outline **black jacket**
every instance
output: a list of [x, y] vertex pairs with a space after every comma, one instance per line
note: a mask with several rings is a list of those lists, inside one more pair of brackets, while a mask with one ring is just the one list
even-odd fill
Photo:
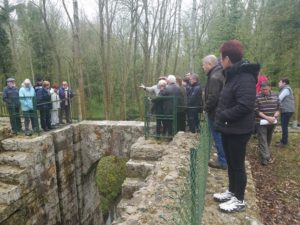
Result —
[[223, 71], [221, 65], [217, 65], [214, 67], [208, 72], [207, 77], [207, 82], [205, 88], [205, 104], [204, 109], [208, 114], [209, 118], [214, 118], [215, 116], [215, 111], [218, 104], [219, 97], [223, 87], [224, 81]]
[[183, 101], [184, 101], [183, 98], [182, 93], [179, 87], [175, 84], [170, 84], [162, 91], [161, 92], [161, 96], [171, 97], [176, 97], [175, 100], [175, 106], [172, 98], [167, 98], [164, 100], [163, 107], [164, 113], [165, 115], [169, 115], [173, 114], [173, 111], [174, 107], [180, 106], [184, 104]]
[[40, 88], [37, 92], [37, 96], [36, 94], [37, 100], [37, 108], [40, 110], [51, 110], [52, 108], [51, 96], [50, 92], [46, 89], [44, 88]]
[[3, 100], [7, 105], [7, 107], [18, 107], [20, 106], [19, 95], [19, 89], [15, 87], [10, 87], [6, 86], [3, 91]]
[[196, 84], [191, 84], [189, 89], [187, 93], [187, 102], [188, 110], [197, 110], [198, 112], [202, 112], [203, 110], [203, 103], [202, 94], [202, 90], [199, 83], [194, 83]]
[[255, 64], [250, 64], [246, 62], [240, 61], [235, 64], [224, 72], [225, 78], [225, 84], [221, 93], [221, 94], [216, 111], [215, 122], [215, 128], [219, 131], [224, 134], [247, 134], [252, 132], [254, 128], [255, 120], [255, 114], [254, 112], [256, 96], [256, 88], [257, 76], [261, 65]]
[[151, 100], [152, 104], [151, 111], [152, 114], [160, 115], [164, 115], [164, 110], [163, 105], [164, 101], [163, 100], [165, 99], [161, 98], [161, 91], [157, 96], [152, 99]]

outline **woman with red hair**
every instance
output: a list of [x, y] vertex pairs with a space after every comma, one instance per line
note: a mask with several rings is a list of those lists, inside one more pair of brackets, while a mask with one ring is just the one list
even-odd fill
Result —
[[246, 146], [254, 129], [255, 119], [254, 111], [256, 96], [256, 88], [257, 76], [261, 66], [257, 64], [251, 64], [243, 60], [243, 48], [241, 43], [237, 40], [231, 40], [226, 42], [222, 45], [220, 50], [222, 58], [221, 62], [225, 78], [225, 82], [216, 111], [215, 124], [215, 128], [222, 134], [222, 142], [228, 166], [229, 189], [223, 193], [217, 193], [213, 196], [216, 201], [222, 202], [219, 206], [221, 210], [228, 213], [233, 212], [243, 211], [245, 208], [244, 196], [247, 180], [245, 169], [245, 162]]

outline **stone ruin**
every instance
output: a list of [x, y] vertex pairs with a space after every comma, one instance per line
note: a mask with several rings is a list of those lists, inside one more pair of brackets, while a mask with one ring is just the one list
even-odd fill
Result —
[[[167, 224], [177, 215], [174, 206], [178, 204], [178, 197], [175, 193], [180, 193], [186, 183], [189, 165], [189, 151], [197, 139], [194, 134], [179, 132], [171, 142], [161, 142], [150, 139], [146, 141], [143, 136], [144, 122], [122, 121], [84, 121], [35, 137], [6, 137], [7, 130], [3, 129], [0, 137], [0, 225], [103, 225], [104, 223], [100, 207], [100, 198], [95, 179], [97, 162], [103, 157], [108, 155], [127, 156], [129, 160], [126, 165], [126, 170], [127, 177], [122, 186], [122, 194], [121, 199], [116, 208], [117, 217], [112, 224], [117, 225]], [[212, 190], [207, 190], [207, 204], [204, 214], [204, 224], [226, 224], [221, 218], [219, 223], [215, 223], [219, 213], [216, 206], [209, 201]], [[227, 184], [224, 180], [227, 176], [216, 171], [209, 171], [208, 185], [209, 189], [215, 189], [216, 177], [219, 188], [225, 188]], [[236, 220], [228, 219], [230, 225], [234, 221], [244, 225], [248, 214], [241, 214]], [[250, 216], [257, 216], [257, 208], [254, 196], [251, 202]], [[252, 182], [250, 189], [254, 189]]]
[[30, 138], [20, 137], [6, 138], [2, 134], [0, 158], [0, 224], [7, 225], [63, 225], [67, 224], [72, 225], [101, 225], [103, 222], [101, 211], [99, 207], [100, 199], [97, 187], [95, 181], [95, 174], [97, 162], [104, 156], [109, 155], [120, 155], [125, 156], [129, 155], [130, 146], [143, 134], [143, 122], [110, 122], [106, 121], [98, 122], [92, 122], [84, 122], [66, 127], [37, 137]]

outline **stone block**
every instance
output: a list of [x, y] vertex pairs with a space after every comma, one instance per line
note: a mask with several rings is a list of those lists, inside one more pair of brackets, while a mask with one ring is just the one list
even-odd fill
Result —
[[145, 179], [153, 169], [154, 168], [154, 164], [144, 161], [137, 161], [130, 159], [126, 164], [126, 175], [127, 177], [136, 178], [140, 178]]
[[152, 140], [146, 140], [142, 137], [138, 139], [138, 141], [131, 146], [130, 158], [136, 160], [155, 161], [160, 159], [164, 154], [165, 148], [161, 145]]
[[1, 182], [0, 183], [0, 204], [11, 204], [13, 202], [18, 200], [21, 196], [21, 191], [20, 187], [16, 185], [12, 185]]
[[41, 136], [29, 138], [27, 139], [19, 137], [17, 137], [6, 139], [1, 141], [3, 150], [8, 151], [19, 151], [23, 152], [23, 151], [27, 152], [40, 151], [46, 151], [51, 149], [50, 146], [53, 145], [53, 140], [51, 134], [46, 134]]
[[25, 169], [21, 169], [17, 167], [13, 166], [4, 165], [0, 165], [0, 182], [15, 183], [19, 184], [20, 183], [25, 181], [26, 177]]
[[30, 165], [30, 154], [25, 152], [8, 151], [4, 151], [0, 153], [0, 165], [5, 165], [18, 166], [22, 168], [25, 168]]
[[126, 179], [122, 185], [122, 198], [129, 199], [133, 197], [133, 193], [140, 189], [141, 187], [145, 186], [145, 184], [144, 180], [137, 178], [126, 178]]

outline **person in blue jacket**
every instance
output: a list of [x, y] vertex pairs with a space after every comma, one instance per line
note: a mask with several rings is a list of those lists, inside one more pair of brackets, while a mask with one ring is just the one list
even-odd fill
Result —
[[17, 134], [21, 130], [22, 126], [21, 127], [20, 111], [19, 92], [18, 88], [16, 86], [15, 79], [13, 78], [9, 78], [5, 81], [7, 82], [7, 86], [4, 88], [3, 93], [3, 100], [6, 104], [8, 113], [9, 113], [10, 121], [12, 132], [13, 134]]
[[52, 106], [50, 90], [50, 82], [48, 81], [43, 81], [43, 88], [42, 88], [37, 91], [37, 108], [39, 109], [40, 113], [40, 118], [41, 126], [44, 131], [48, 131], [52, 129], [53, 129], [51, 125], [51, 112]]
[[27, 136], [31, 136], [32, 134], [29, 129], [29, 125], [31, 121], [31, 123], [32, 129], [35, 130], [36, 128], [36, 123], [34, 115], [35, 115], [34, 106], [33, 101], [35, 97], [35, 91], [31, 84], [31, 82], [29, 79], [25, 79], [19, 91], [20, 102], [21, 104], [21, 109], [23, 113], [25, 125], [25, 135]]

